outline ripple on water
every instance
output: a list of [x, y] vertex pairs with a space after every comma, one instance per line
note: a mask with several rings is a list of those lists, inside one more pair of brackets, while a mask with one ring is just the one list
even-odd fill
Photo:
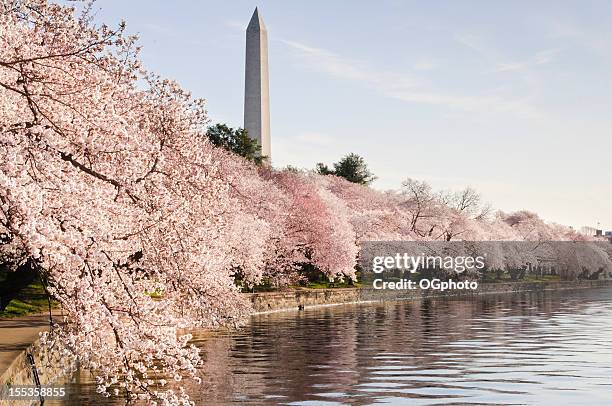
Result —
[[[612, 405], [612, 288], [574, 291], [529, 293], [478, 297], [470, 300], [446, 299], [341, 306], [307, 310], [303, 312], [254, 316], [249, 326], [234, 334], [194, 335], [194, 342], [202, 351], [206, 362], [201, 372], [205, 385], [187, 387], [196, 404], [309, 405], [350, 405], [516, 404]], [[80, 403], [110, 404], [92, 394], [95, 389], [83, 377], [80, 386]]]

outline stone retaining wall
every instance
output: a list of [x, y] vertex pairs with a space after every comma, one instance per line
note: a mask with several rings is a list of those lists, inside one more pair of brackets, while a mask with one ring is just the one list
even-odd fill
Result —
[[352, 303], [395, 300], [412, 300], [427, 297], [444, 297], [453, 296], [462, 297], [486, 294], [552, 290], [579, 289], [612, 286], [612, 280], [585, 280], [583, 281], [546, 282], [525, 282], [493, 283], [479, 284], [478, 290], [449, 290], [442, 292], [438, 290], [423, 290], [419, 289], [411, 290], [377, 290], [369, 288], [299, 289], [277, 292], [267, 292], [248, 294], [255, 312], [260, 313], [288, 310], [297, 310], [308, 307]]
[[[19, 354], [0, 378], [0, 385], [28, 385], [26, 386], [36, 385], [35, 370], [41, 386], [56, 384], [65, 382], [67, 377], [66, 370], [74, 369], [74, 361], [67, 358], [58, 351], [52, 350], [42, 349], [40, 342], [37, 340], [27, 349]], [[39, 401], [12, 401], [0, 399], [0, 406], [21, 405], [39, 404]]]

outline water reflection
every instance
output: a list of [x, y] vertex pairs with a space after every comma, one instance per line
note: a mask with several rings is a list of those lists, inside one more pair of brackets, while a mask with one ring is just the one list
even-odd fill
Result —
[[[238, 333], [197, 334], [194, 341], [203, 351], [206, 362], [201, 374], [205, 385], [189, 387], [189, 391], [196, 404], [288, 404], [292, 405], [451, 404], [545, 404], [612, 405], [612, 289], [593, 289], [569, 292], [553, 292], [490, 296], [460, 300], [444, 299], [328, 307], [296, 313], [283, 313], [255, 316], [248, 327]], [[81, 385], [81, 399], [92, 399], [91, 387]]]

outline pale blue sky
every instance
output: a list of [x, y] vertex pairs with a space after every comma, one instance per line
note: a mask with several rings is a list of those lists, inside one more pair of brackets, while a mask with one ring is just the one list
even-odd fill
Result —
[[98, 18], [110, 24], [125, 18], [129, 32], [140, 34], [145, 67], [176, 80], [196, 96], [206, 98], [211, 119], [242, 127], [244, 72], [244, 31], [255, 6], [259, 6], [269, 31], [272, 151], [274, 166], [290, 165], [311, 168], [319, 161], [331, 163], [350, 151], [364, 156], [378, 178], [374, 186], [381, 189], [397, 188], [406, 176], [427, 180], [435, 187], [457, 189], [469, 184], [477, 189], [496, 207], [504, 210], [531, 209], [547, 219], [575, 226], [592, 225], [612, 229], [612, 113], [612, 2], [604, 1], [346, 1], [136, 1], [98, 0]]

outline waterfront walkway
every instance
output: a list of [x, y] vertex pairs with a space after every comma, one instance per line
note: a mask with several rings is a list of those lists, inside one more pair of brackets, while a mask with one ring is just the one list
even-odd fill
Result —
[[[0, 377], [4, 374], [14, 360], [26, 349], [34, 342], [38, 339], [40, 332], [48, 330], [49, 324], [49, 316], [47, 312], [46, 314], [38, 314], [12, 318], [0, 318]], [[53, 317], [60, 316], [60, 310], [53, 310]]]

